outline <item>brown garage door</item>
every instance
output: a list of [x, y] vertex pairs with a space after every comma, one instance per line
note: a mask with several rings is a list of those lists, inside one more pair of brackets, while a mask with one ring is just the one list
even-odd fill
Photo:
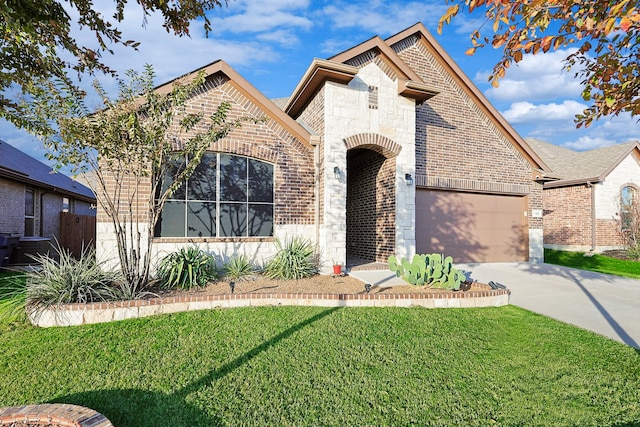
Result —
[[526, 215], [527, 197], [416, 189], [416, 245], [417, 253], [442, 253], [453, 256], [456, 262], [483, 262], [528, 261], [528, 224]]

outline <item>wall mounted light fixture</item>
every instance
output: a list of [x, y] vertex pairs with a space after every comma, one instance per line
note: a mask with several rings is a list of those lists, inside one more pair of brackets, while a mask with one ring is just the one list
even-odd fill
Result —
[[333, 170], [335, 179], [340, 182], [343, 182], [343, 173], [341, 169], [337, 166], [335, 166]]
[[405, 180], [407, 185], [409, 186], [413, 185], [414, 182], [411, 174], [407, 173], [405, 175]]

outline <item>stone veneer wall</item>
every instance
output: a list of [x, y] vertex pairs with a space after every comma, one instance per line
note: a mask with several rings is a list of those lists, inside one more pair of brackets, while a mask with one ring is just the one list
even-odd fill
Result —
[[[234, 83], [218, 75], [208, 78], [206, 89], [189, 100], [188, 112], [201, 112], [206, 116], [211, 115], [222, 101], [231, 102], [232, 108], [228, 116], [229, 120], [245, 117], [266, 118], [262, 123], [245, 123], [239, 128], [235, 129], [225, 138], [212, 144], [209, 150], [252, 157], [275, 164], [274, 237], [284, 238], [298, 236], [315, 240], [314, 148], [298, 140], [277, 122], [269, 117], [237, 88]], [[274, 253], [274, 238], [191, 238], [156, 238], [154, 242], [155, 254], [160, 256], [186, 245], [198, 244], [201, 248], [215, 253], [224, 259], [240, 254], [247, 254], [253, 262], [263, 262]], [[99, 208], [97, 222], [98, 256], [104, 259], [117, 260], [115, 237], [109, 217]], [[138, 219], [143, 228], [146, 224], [145, 196], [149, 195], [150, 187], [148, 183], [140, 188], [142, 201], [138, 206]]]
[[[347, 169], [347, 159], [348, 141], [359, 135], [365, 135], [369, 142], [362, 147], [372, 149], [389, 141], [398, 146], [393, 175], [393, 186], [395, 190], [395, 224], [389, 228], [394, 232], [394, 252], [400, 256], [407, 256], [415, 250], [415, 187], [404, 185], [404, 173], [414, 174], [415, 118], [415, 104], [413, 100], [397, 95], [397, 81], [389, 77], [387, 67], [381, 65], [379, 58], [367, 54], [351, 62], [360, 68], [358, 75], [347, 86], [327, 81], [324, 86], [325, 106], [325, 127], [323, 137], [324, 144], [320, 155], [325, 161], [323, 205], [323, 220], [320, 231], [320, 241], [324, 259], [342, 263], [346, 262], [347, 222], [347, 183], [349, 179], [338, 181], [333, 177], [333, 170], [336, 166], [343, 172], [350, 173]], [[378, 98], [378, 108], [369, 108], [369, 86], [377, 88]]]

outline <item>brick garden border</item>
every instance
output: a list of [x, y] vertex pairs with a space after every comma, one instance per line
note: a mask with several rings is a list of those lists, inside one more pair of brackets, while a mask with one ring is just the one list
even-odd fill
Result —
[[467, 308], [501, 306], [509, 304], [510, 291], [506, 289], [493, 289], [487, 285], [480, 285], [482, 290], [447, 292], [421, 293], [358, 294], [308, 293], [256, 293], [197, 296], [185, 296], [103, 303], [77, 304], [69, 304], [31, 314], [31, 320], [33, 324], [41, 327], [66, 326], [100, 323], [187, 311], [211, 309], [259, 306], [281, 306], [285, 305], [335, 307], [413, 307], [436, 308]]
[[27, 425], [27, 426], [79, 427], [114, 427], [112, 423], [103, 415], [89, 408], [76, 405], [66, 404], [41, 404], [39, 405], [31, 405], [0, 408], [0, 426]]

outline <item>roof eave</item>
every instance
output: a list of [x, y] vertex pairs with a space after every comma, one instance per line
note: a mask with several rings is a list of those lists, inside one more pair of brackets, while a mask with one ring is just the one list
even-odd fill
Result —
[[382, 57], [387, 59], [386, 63], [397, 74], [400, 79], [409, 80], [420, 83], [424, 82], [411, 67], [409, 67], [387, 43], [378, 36], [376, 36], [348, 50], [329, 58], [331, 61], [344, 63], [368, 51], [374, 50], [380, 53]]
[[289, 132], [301, 142], [310, 148], [317, 142], [311, 136], [311, 134], [298, 123], [290, 117], [246, 80], [229, 65], [225, 62], [221, 60], [217, 60], [186, 75], [172, 80], [155, 88], [156, 91], [161, 94], [170, 92], [175, 82], [186, 77], [202, 72], [208, 77], [220, 73], [224, 74], [235, 88], [260, 108], [260, 110], [282, 125]]
[[399, 79], [398, 84], [398, 93], [403, 96], [414, 99], [418, 104], [422, 103], [427, 100], [431, 98], [439, 93], [439, 91], [423, 83], [418, 82], [409, 80]]
[[30, 178], [24, 174], [20, 173], [7, 168], [0, 168], [0, 178], [4, 178], [35, 187], [40, 189], [47, 190], [70, 196], [76, 199], [82, 200], [93, 203], [97, 202], [95, 196], [89, 196], [60, 187]]
[[618, 159], [609, 166], [601, 175], [603, 179], [608, 175], [630, 154], [635, 150], [637, 150], [638, 154], [640, 154], [640, 144], [637, 140], [635, 144], [631, 145], [625, 152], [620, 155]]
[[342, 84], [348, 84], [355, 76], [358, 72], [357, 68], [352, 66], [336, 62], [315, 58], [298, 84], [284, 109], [285, 113], [294, 118], [298, 117], [313, 96], [319, 89], [325, 81], [330, 81]]
[[601, 176], [596, 176], [598, 177], [584, 178], [574, 179], [560, 180], [549, 182], [544, 183], [543, 188], [553, 188], [564, 187], [587, 184], [592, 184], [602, 182], [603, 180]]

